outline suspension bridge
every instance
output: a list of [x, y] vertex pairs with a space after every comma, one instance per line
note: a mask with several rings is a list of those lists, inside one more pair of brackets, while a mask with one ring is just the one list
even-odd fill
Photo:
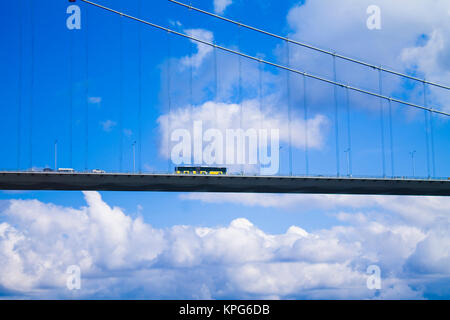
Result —
[[[43, 149], [32, 140], [50, 127], [36, 124], [36, 112], [44, 113], [42, 102], [38, 101], [34, 90], [36, 75], [36, 40], [33, 1], [30, 8], [29, 61], [30, 90], [23, 92], [24, 62], [20, 61], [18, 71], [17, 119], [8, 124], [9, 132], [17, 132], [16, 142], [3, 149], [17, 150], [5, 153], [6, 157], [0, 165], [0, 190], [88, 190], [111, 191], [227, 192], [358, 194], [450, 196], [450, 114], [443, 102], [450, 94], [450, 87], [445, 84], [427, 80], [412, 73], [405, 73], [321, 48], [218, 15], [179, 1], [167, 0], [170, 4], [193, 14], [222, 22], [238, 29], [238, 46], [219, 45], [216, 40], [172, 27], [163, 26], [143, 17], [142, 0], [138, 0], [137, 15], [88, 0], [69, 1], [83, 5], [85, 45], [76, 48], [73, 43], [83, 41], [80, 36], [70, 36], [68, 62], [69, 89], [63, 93], [67, 102], [58, 120], [65, 137], [57, 136]], [[231, 122], [239, 122], [239, 128], [248, 129], [243, 122], [249, 122], [261, 130], [272, 116], [280, 118], [282, 144], [276, 151], [281, 153], [280, 174], [269, 176], [260, 174], [261, 163], [233, 165], [228, 174], [220, 176], [174, 173], [175, 164], [170, 157], [174, 143], [170, 139], [170, 132], [180, 128], [180, 118], [187, 114], [189, 130], [196, 115], [201, 113], [208, 101], [212, 105], [213, 125], [220, 126], [221, 111], [218, 106], [238, 107]], [[118, 80], [110, 90], [118, 92], [118, 121], [101, 121], [104, 133], [118, 127], [116, 138], [103, 143], [99, 133], [93, 132], [92, 105], [101, 104], [103, 99], [92, 96], [93, 79], [97, 76], [93, 70], [92, 41], [89, 36], [99, 39], [102, 35], [92, 18], [101, 16], [118, 25], [118, 64], [112, 68], [118, 72]], [[166, 74], [159, 79], [161, 90], [158, 97], [165, 105], [164, 116], [152, 119], [168, 130], [166, 134], [145, 129], [144, 74], [145, 56], [143, 38], [144, 31], [149, 38], [165, 39], [166, 45], [158, 46], [163, 62], [158, 66]], [[189, 57], [193, 57], [195, 45], [213, 55], [205, 77], [211, 79], [202, 100], [194, 102], [195, 81], [203, 81], [195, 73], [193, 59], [182, 68], [174, 59], [183, 48], [177, 40], [189, 45]], [[242, 36], [242, 29], [280, 42], [286, 57], [274, 59], [245, 51]], [[330, 69], [328, 73], [307, 71], [293, 61], [300, 49], [330, 58]], [[136, 94], [131, 104], [126, 102], [125, 53], [131, 51], [136, 62]], [[339, 76], [340, 62], [348, 68], [362, 68], [374, 73], [376, 85], [359, 84]], [[231, 57], [237, 59], [236, 82], [229, 97], [222, 100], [219, 87]], [[136, 48], [126, 51], [127, 22], [136, 28]], [[275, 96], [279, 107], [273, 115], [263, 109]], [[19, 57], [23, 56], [23, 21], [19, 21]], [[117, 166], [110, 164], [111, 154], [108, 145], [118, 147]], [[274, 82], [285, 91], [283, 95], [270, 89], [267, 78], [275, 78]], [[131, 107], [135, 116], [132, 129], [127, 129], [125, 119]], [[405, 88], [417, 95], [395, 94], [394, 85]], [[150, 146], [144, 142], [150, 134], [157, 142]], [[42, 149], [55, 157], [50, 161], [42, 155]], [[84, 67], [82, 72], [74, 66], [77, 60]], [[29, 135], [28, 146], [24, 146], [24, 133]], [[28, 114], [23, 107], [28, 98], [29, 104]], [[187, 104], [187, 113], [178, 108]], [[67, 169], [57, 167], [62, 161]], [[80, 60], [80, 53], [83, 49], [85, 54]], [[50, 170], [48, 162], [55, 162]], [[205, 163], [195, 163], [199, 168]], [[227, 163], [215, 163], [224, 167]]]

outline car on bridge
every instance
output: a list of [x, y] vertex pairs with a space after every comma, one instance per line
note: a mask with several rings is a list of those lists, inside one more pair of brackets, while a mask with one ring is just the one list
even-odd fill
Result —
[[59, 167], [58, 172], [63, 173], [75, 173], [75, 170], [72, 168], [60, 168]]
[[175, 173], [178, 174], [182, 174], [201, 175], [226, 175], [227, 173], [227, 169], [225, 168], [211, 167], [176, 167], [175, 169]]

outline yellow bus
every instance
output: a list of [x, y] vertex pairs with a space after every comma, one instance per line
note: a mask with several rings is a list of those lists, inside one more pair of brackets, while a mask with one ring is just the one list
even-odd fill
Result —
[[175, 173], [178, 174], [182, 174], [201, 175], [226, 175], [227, 171], [227, 169], [225, 168], [213, 167], [176, 167], [175, 169]]

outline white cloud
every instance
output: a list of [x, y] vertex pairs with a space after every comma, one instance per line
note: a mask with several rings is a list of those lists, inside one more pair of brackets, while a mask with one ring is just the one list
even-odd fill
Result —
[[[424, 77], [428, 80], [446, 84], [450, 83], [450, 66], [448, 58], [450, 54], [450, 44], [446, 36], [450, 31], [450, 21], [445, 13], [450, 9], [450, 2], [445, 0], [434, 1], [431, 7], [428, 2], [417, 0], [401, 0], [397, 1], [381, 0], [375, 4], [381, 8], [382, 30], [369, 30], [366, 25], [367, 15], [366, 10], [369, 5], [374, 5], [373, 1], [367, 0], [356, 1], [352, 0], [335, 1], [331, 0], [309, 1], [291, 8], [287, 19], [292, 31], [289, 37], [351, 57], [402, 72], [413, 71], [420, 77]], [[332, 57], [291, 45], [292, 64], [306, 71], [332, 78]], [[378, 72], [337, 59], [338, 80], [347, 83], [373, 91], [378, 90]], [[383, 85], [384, 93], [390, 95], [404, 91], [403, 82], [398, 78], [386, 76]], [[448, 93], [439, 89], [432, 89], [433, 97], [428, 100], [445, 108], [448, 103]], [[415, 102], [423, 103], [421, 82], [414, 89], [408, 88], [408, 99]], [[367, 96], [353, 97], [360, 107], [367, 107]]]
[[[450, 22], [447, 30], [435, 29], [428, 36], [428, 40], [425, 45], [421, 46], [421, 45], [403, 49], [401, 58], [405, 65], [411, 69], [415, 69], [425, 75], [428, 81], [437, 81], [444, 84], [450, 83], [450, 43], [448, 39], [449, 38], [444, 35], [450, 33]], [[450, 111], [450, 98], [447, 92], [430, 87], [431, 91], [442, 105], [446, 111]], [[431, 101], [430, 97], [427, 98]]]
[[[231, 203], [253, 207], [278, 208], [294, 208], [301, 207], [305, 209], [336, 209], [349, 208], [356, 209], [376, 207], [386, 210], [394, 212], [407, 221], [418, 225], [425, 226], [432, 224], [435, 220], [446, 217], [450, 211], [450, 203], [447, 198], [443, 197], [392, 196], [336, 195], [296, 194], [249, 194], [229, 193], [225, 194], [215, 193], [191, 193], [179, 195], [182, 199], [191, 200], [198, 200], [208, 203]], [[343, 220], [350, 219], [354, 222], [361, 221], [364, 217], [342, 213], [338, 216]]]
[[[378, 206], [375, 217], [373, 208], [361, 206], [367, 212], [358, 214], [350, 225], [312, 232], [308, 232], [294, 225], [284, 234], [270, 234], [263, 231], [246, 219], [236, 219], [227, 226], [202, 228], [187, 226], [177, 226], [163, 230], [155, 229], [138, 217], [132, 218], [121, 209], [107, 205], [96, 192], [84, 192], [87, 206], [77, 209], [47, 204], [34, 200], [12, 200], [2, 214], [4, 222], [0, 224], [0, 291], [33, 297], [105, 297], [116, 298], [131, 294], [138, 298], [216, 298], [232, 296], [238, 298], [376, 298], [375, 293], [366, 288], [366, 267], [371, 264], [380, 265], [383, 273], [383, 288], [380, 292], [380, 298], [420, 298], [424, 292], [418, 290], [432, 275], [434, 279], [447, 279], [450, 275], [448, 264], [450, 257], [448, 237], [449, 219], [438, 218], [432, 226], [420, 227], [397, 218], [384, 222], [383, 208]], [[74, 293], [65, 289], [67, 266], [80, 265], [82, 272], [82, 290]], [[341, 211], [340, 218], [349, 221], [350, 214]], [[424, 208], [429, 208], [425, 200]]]
[[425, 239], [418, 244], [416, 249], [412, 255], [409, 258], [407, 262], [407, 268], [425, 274], [433, 273], [444, 274], [450, 274], [450, 225], [448, 222], [440, 220], [438, 220], [437, 224], [433, 230], [429, 232]]
[[98, 104], [99, 106], [102, 101], [102, 98], [100, 97], [89, 97], [89, 103], [94, 104]]
[[[181, 59], [182, 64], [186, 66], [192, 66], [198, 69], [202, 64], [204, 60], [213, 50], [211, 46], [203, 44], [193, 40], [190, 41], [195, 44], [197, 48], [197, 52], [191, 55], [192, 56], [185, 57]], [[214, 41], [214, 37], [213, 33], [207, 30], [201, 29], [188, 29], [184, 31], [188, 35], [195, 38], [211, 43]]]
[[219, 14], [223, 14], [227, 8], [229, 6], [232, 4], [233, 0], [214, 0], [214, 11]]
[[111, 120], [107, 120], [105, 121], [101, 121], [100, 124], [105, 132], [109, 132], [115, 127], [117, 123]]
[[[265, 129], [270, 134], [271, 130], [279, 130], [280, 143], [288, 143], [291, 135], [292, 146], [299, 149], [303, 149], [307, 142], [310, 149], [322, 149], [326, 134], [328, 130], [328, 120], [325, 116], [318, 114], [310, 118], [305, 122], [303, 118], [296, 114], [292, 116], [290, 129], [286, 124], [288, 121], [288, 115], [279, 111], [276, 105], [264, 104], [264, 110], [261, 110], [258, 100], [247, 100], [242, 103], [242, 122], [241, 119], [241, 106], [237, 104], [216, 102], [210, 101], [198, 106], [191, 107], [189, 106], [172, 111], [169, 115], [165, 114], [159, 117], [158, 121], [161, 135], [160, 154], [166, 157], [168, 156], [168, 150], [167, 146], [169, 134], [178, 129], [184, 129], [190, 132], [192, 138], [193, 136], [193, 121], [202, 121], [203, 127], [203, 133], [209, 129], [216, 129], [220, 131], [225, 138], [227, 129], [232, 129], [254, 130]], [[233, 151], [226, 150], [225, 155]], [[305, 133], [307, 127], [307, 141]], [[251, 170], [251, 168], [246, 168], [246, 170]], [[174, 143], [169, 146], [173, 147]]]

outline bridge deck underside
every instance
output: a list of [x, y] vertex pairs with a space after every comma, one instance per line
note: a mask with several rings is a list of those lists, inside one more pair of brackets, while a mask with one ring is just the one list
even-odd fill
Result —
[[151, 191], [174, 192], [225, 192], [248, 193], [299, 193], [322, 194], [411, 195], [450, 196], [450, 180], [388, 179], [341, 178], [323, 177], [273, 177], [251, 176], [231, 176], [182, 175], [166, 174], [104, 174], [82, 173], [52, 173], [22, 172], [0, 172], [0, 190], [60, 190], [73, 191], [77, 190], [118, 191]]

